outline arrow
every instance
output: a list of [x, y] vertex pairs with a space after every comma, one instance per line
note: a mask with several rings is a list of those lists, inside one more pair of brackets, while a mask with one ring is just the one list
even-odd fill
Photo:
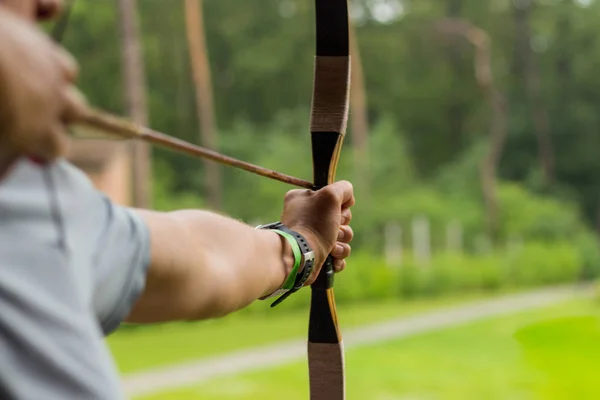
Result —
[[211, 160], [215, 162], [241, 169], [265, 177], [302, 188], [313, 189], [314, 185], [310, 182], [230, 157], [217, 152], [185, 141], [134, 123], [128, 120], [97, 109], [90, 109], [76, 119], [71, 125], [72, 130], [84, 137], [90, 137], [90, 132], [92, 138], [102, 136], [117, 137], [140, 140], [192, 156]]

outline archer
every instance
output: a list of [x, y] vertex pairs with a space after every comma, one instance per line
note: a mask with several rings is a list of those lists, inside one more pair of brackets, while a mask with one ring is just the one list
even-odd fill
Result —
[[201, 210], [185, 210], [167, 213], [131, 209], [113, 204], [93, 187], [85, 175], [63, 159], [68, 144], [66, 126], [88, 107], [74, 85], [77, 74], [76, 62], [33, 25], [36, 20], [51, 18], [59, 12], [60, 0], [0, 0], [0, 355], [0, 398], [7, 399], [122, 399], [118, 376], [102, 337], [112, 332], [123, 322], [148, 323], [178, 320], [197, 320], [225, 315], [244, 307], [256, 300], [284, 293], [300, 281], [306, 285], [313, 282], [329, 252], [334, 258], [334, 268], [337, 273], [344, 269], [353, 233], [349, 225], [354, 198], [352, 185], [344, 181], [332, 184], [318, 191], [292, 190], [285, 196], [281, 223], [254, 229], [233, 219]]

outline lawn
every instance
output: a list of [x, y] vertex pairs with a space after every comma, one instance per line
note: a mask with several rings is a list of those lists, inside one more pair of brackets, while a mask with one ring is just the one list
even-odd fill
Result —
[[[600, 307], [591, 301], [577, 300], [542, 309], [498, 317], [453, 328], [449, 328], [410, 338], [352, 349], [347, 352], [347, 382], [348, 400], [439, 399], [457, 400], [484, 399], [488, 400], [503, 399], [600, 399], [600, 384], [597, 379], [600, 356]], [[274, 399], [284, 397], [288, 400], [306, 400], [308, 396], [306, 362], [300, 362], [285, 367], [228, 378], [219, 379], [197, 386], [137, 400], [193, 400], [198, 399], [243, 400]]]
[[[176, 323], [150, 327], [124, 329], [110, 336], [107, 341], [119, 368], [122, 373], [183, 362], [215, 354], [296, 338], [305, 338], [307, 330], [308, 311], [291, 311], [285, 307], [285, 303], [265, 313], [256, 309], [269, 307], [268, 303], [258, 302], [247, 312], [220, 319], [191, 323]], [[394, 301], [345, 305], [338, 310], [341, 325], [343, 329], [354, 326], [381, 321], [400, 316], [481, 299], [492, 296], [480, 294], [470, 294], [448, 298], [408, 302]]]

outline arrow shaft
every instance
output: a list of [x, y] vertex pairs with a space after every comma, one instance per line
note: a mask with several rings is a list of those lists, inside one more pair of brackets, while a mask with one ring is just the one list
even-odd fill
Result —
[[173, 137], [127, 120], [99, 110], [89, 110], [86, 114], [79, 117], [75, 124], [93, 129], [110, 136], [118, 136], [124, 138], [142, 140], [149, 143], [200, 158], [207, 159], [222, 164], [245, 170], [252, 173], [288, 184], [312, 190], [313, 186], [311, 182], [294, 177], [230, 157], [217, 152]]

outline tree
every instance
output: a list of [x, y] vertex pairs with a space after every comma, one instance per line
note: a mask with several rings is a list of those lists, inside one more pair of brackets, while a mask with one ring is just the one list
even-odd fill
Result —
[[474, 67], [476, 80], [492, 112], [490, 123], [488, 148], [486, 154], [480, 162], [480, 179], [486, 210], [486, 222], [488, 234], [493, 236], [497, 233], [498, 207], [496, 192], [497, 171], [507, 134], [507, 107], [505, 98], [496, 87], [493, 77], [491, 58], [491, 40], [487, 32], [467, 21], [455, 19], [446, 19], [438, 22], [437, 26], [440, 31], [446, 34], [458, 35], [467, 39], [475, 47], [475, 56]]
[[541, 91], [541, 82], [540, 71], [536, 57], [531, 47], [532, 37], [530, 20], [533, 4], [532, 0], [519, 0], [513, 2], [514, 6], [515, 34], [516, 62], [517, 70], [524, 82], [530, 117], [533, 123], [535, 133], [537, 138], [539, 159], [542, 172], [546, 184], [551, 184], [554, 180], [554, 158], [552, 142], [550, 135], [549, 119]]
[[[217, 149], [217, 132], [215, 120], [210, 68], [204, 35], [204, 25], [201, 0], [185, 0], [186, 31], [188, 40], [189, 52], [195, 89], [197, 113], [197, 117], [200, 125], [200, 141], [203, 146], [213, 149]], [[204, 163], [205, 169], [205, 184], [208, 200], [208, 205], [214, 209], [221, 209], [221, 174], [220, 167], [216, 164], [208, 161]]]
[[[140, 32], [137, 14], [137, 7], [136, 0], [118, 0], [122, 45], [122, 63], [123, 89], [126, 111], [134, 122], [146, 126], [148, 122], [145, 86], [145, 72], [140, 39]], [[148, 145], [140, 141], [131, 142], [131, 151], [133, 162], [133, 192], [134, 206], [142, 208], [149, 208], [151, 204], [151, 149]]]

